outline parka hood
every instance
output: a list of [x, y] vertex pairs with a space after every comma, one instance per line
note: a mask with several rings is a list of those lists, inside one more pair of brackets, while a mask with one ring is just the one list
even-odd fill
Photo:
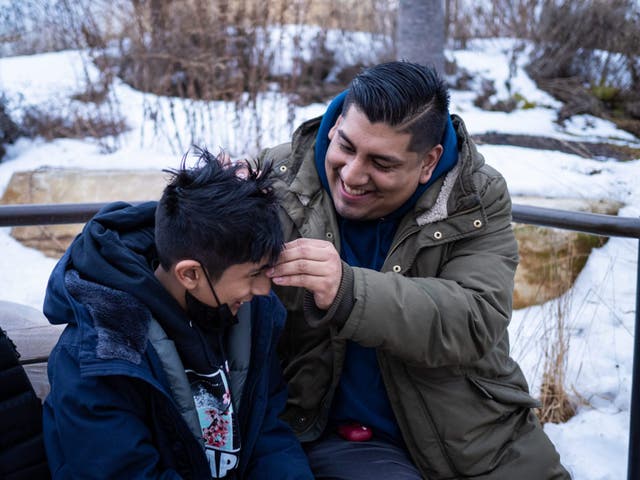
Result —
[[[90, 220], [55, 267], [49, 280], [43, 311], [52, 324], [77, 323], [88, 323], [89, 329], [97, 332], [96, 354], [104, 358], [104, 353], [135, 361], [136, 356], [145, 349], [148, 319], [153, 316], [173, 340], [188, 363], [199, 366], [206, 359], [201, 342], [194, 342], [194, 332], [189, 326], [189, 320], [184, 310], [155, 277], [153, 264], [156, 256], [154, 240], [154, 228], [156, 201], [133, 206], [121, 201], [106, 206]], [[132, 351], [119, 350], [116, 345], [131, 345]], [[105, 337], [110, 344], [105, 350], [100, 343]]]
[[[154, 276], [151, 262], [155, 255], [155, 250], [153, 233], [156, 202], [150, 202], [135, 206], [122, 202], [108, 204], [88, 222], [55, 267], [50, 277], [44, 304], [44, 312], [53, 324], [72, 323], [77, 320], [78, 298], [74, 298], [69, 288], [81, 281], [98, 284], [106, 288], [129, 294], [150, 308], [154, 315], [167, 309], [171, 312], [180, 313], [180, 307]], [[67, 271], [77, 271], [77, 276], [69, 277]]]

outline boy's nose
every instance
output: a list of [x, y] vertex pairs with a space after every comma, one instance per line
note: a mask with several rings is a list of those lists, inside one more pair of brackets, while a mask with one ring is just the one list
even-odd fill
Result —
[[254, 295], [267, 295], [271, 288], [271, 282], [270, 278], [265, 275], [262, 275], [254, 281], [252, 287], [251, 293]]

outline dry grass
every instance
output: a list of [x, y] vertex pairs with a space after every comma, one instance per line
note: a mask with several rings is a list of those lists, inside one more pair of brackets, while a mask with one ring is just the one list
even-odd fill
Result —
[[531, 339], [542, 353], [538, 366], [541, 370], [534, 373], [536, 377], [540, 374], [541, 381], [538, 396], [542, 406], [535, 411], [541, 423], [564, 423], [575, 415], [577, 406], [587, 402], [576, 392], [572, 391], [567, 379], [567, 368], [570, 351], [571, 330], [570, 320], [574, 308], [571, 287], [587, 260], [592, 248], [602, 246], [607, 239], [600, 237], [572, 232], [562, 241], [558, 241], [557, 235], [563, 232], [556, 229], [546, 229], [550, 236], [546, 237], [549, 241], [541, 241], [541, 237], [537, 236], [539, 244], [535, 253], [529, 237], [523, 244], [529, 245], [521, 254], [521, 263], [530, 264], [528, 275], [537, 275], [534, 284], [538, 285], [535, 297], [540, 303], [545, 302], [542, 307], [540, 325], [535, 329], [538, 335]]
[[[541, 423], [564, 423], [574, 416], [579, 405], [588, 405], [589, 401], [575, 390], [567, 373], [571, 354], [572, 334], [582, 336], [584, 331], [573, 322], [583, 323], [584, 319], [576, 317], [576, 312], [581, 312], [588, 300], [581, 299], [579, 305], [571, 292], [575, 281], [585, 265], [593, 249], [603, 246], [609, 238], [558, 229], [515, 224], [516, 236], [519, 245], [520, 263], [516, 276], [516, 288], [514, 292], [514, 307], [519, 309], [540, 304], [540, 308], [525, 309], [523, 318], [513, 336], [512, 356], [527, 362], [526, 368], [531, 369], [527, 374], [533, 386], [532, 394], [540, 400], [542, 406], [535, 411]], [[570, 209], [590, 211], [615, 215], [620, 206], [616, 201], [583, 205], [574, 204]], [[571, 363], [576, 364], [575, 358]]]
[[76, 112], [70, 116], [63, 115], [49, 111], [44, 108], [32, 107], [27, 109], [22, 120], [22, 125], [27, 136], [34, 137], [39, 136], [47, 140], [52, 140], [56, 138], [93, 138], [98, 139], [118, 135], [128, 129], [123, 119], [106, 119], [100, 115], [90, 115]]
[[575, 415], [575, 408], [567, 392], [566, 385], [566, 370], [569, 351], [569, 343], [570, 337], [566, 322], [567, 308], [571, 302], [559, 300], [555, 302], [556, 310], [553, 316], [555, 322], [545, 333], [543, 340], [545, 347], [545, 352], [542, 380], [540, 391], [540, 400], [542, 405], [536, 412], [541, 423], [564, 423]]

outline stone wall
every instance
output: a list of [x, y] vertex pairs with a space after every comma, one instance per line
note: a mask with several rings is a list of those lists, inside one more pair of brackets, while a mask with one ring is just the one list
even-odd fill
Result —
[[[134, 202], [160, 199], [166, 180], [166, 174], [159, 170], [86, 170], [51, 168], [44, 168], [36, 170], [14, 173], [5, 192], [0, 199], [0, 204], [41, 204], [64, 203], [84, 203], [122, 201]], [[58, 225], [18, 227], [12, 228], [12, 236], [27, 246], [40, 250], [48, 256], [59, 258], [81, 229], [83, 224]]]
[[[514, 229], [519, 248], [520, 262], [515, 276], [514, 305], [516, 309], [543, 303], [564, 294], [572, 285], [588, 259], [592, 249], [604, 245], [608, 238], [567, 230], [520, 224], [514, 224]], [[567, 199], [552, 199], [533, 197], [514, 197], [513, 203], [573, 211], [616, 215], [623, 204], [607, 200]]]

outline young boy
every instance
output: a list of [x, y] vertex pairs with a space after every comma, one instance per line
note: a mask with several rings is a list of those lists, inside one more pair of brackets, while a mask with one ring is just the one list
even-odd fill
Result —
[[283, 236], [277, 215], [278, 204], [267, 177], [268, 170], [243, 172], [200, 149], [197, 166], [187, 169], [184, 158], [180, 169], [168, 172], [173, 175], [160, 200], [134, 206], [121, 202], [107, 205], [85, 227], [51, 273], [43, 309], [51, 324], [68, 324], [49, 358], [48, 369], [51, 391], [44, 404], [44, 434], [49, 465], [54, 478], [240, 478], [313, 479], [305, 455], [288, 426], [278, 418], [287, 400], [275, 348], [285, 317], [285, 310], [272, 292], [264, 270], [274, 263], [283, 247]]

